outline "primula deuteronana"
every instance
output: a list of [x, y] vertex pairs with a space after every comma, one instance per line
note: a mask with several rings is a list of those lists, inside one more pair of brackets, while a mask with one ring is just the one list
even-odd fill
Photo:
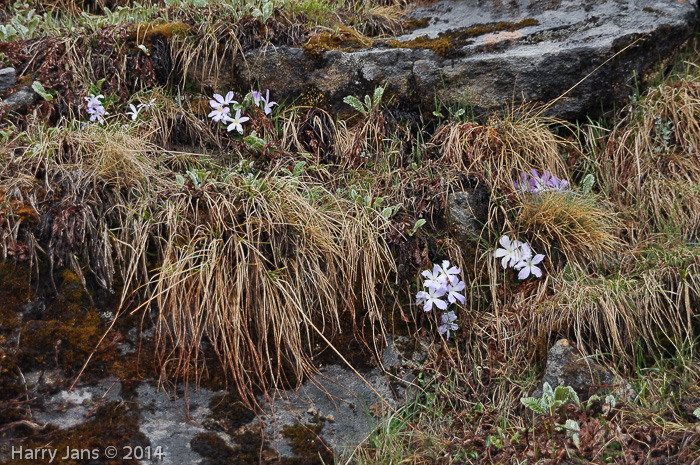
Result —
[[458, 276], [461, 271], [458, 267], [454, 266], [450, 267], [450, 261], [444, 260], [441, 268], [443, 273], [446, 277], [446, 280], [455, 285], [459, 280]]
[[138, 107], [140, 108], [135, 107], [133, 104], [129, 104], [131, 111], [127, 111], [126, 114], [134, 121], [136, 120], [141, 110], [141, 106]]
[[439, 326], [439, 330], [441, 334], [445, 335], [446, 339], [449, 339], [451, 331], [456, 331], [458, 328], [458, 324], [454, 323], [457, 319], [457, 317], [453, 311], [449, 311], [451, 312], [444, 313], [441, 318], [441, 325]]
[[432, 310], [433, 304], [439, 309], [444, 311], [447, 307], [447, 303], [440, 298], [445, 295], [447, 291], [445, 287], [429, 287], [427, 292], [421, 291], [422, 295], [418, 298], [423, 298], [425, 302], [423, 309], [426, 313]]
[[251, 91], [251, 92], [255, 106], [259, 107], [260, 106], [260, 102], [262, 98], [262, 93], [259, 91]]
[[465, 297], [459, 293], [465, 289], [465, 284], [463, 281], [459, 281], [459, 279], [455, 277], [456, 283], [453, 282], [447, 286], [448, 301], [451, 303], [458, 301], [462, 304], [465, 302]]
[[270, 101], [269, 93], [269, 89], [267, 89], [266, 95], [267, 96], [261, 100], [264, 102], [264, 111], [266, 115], [269, 115], [272, 111], [272, 106], [277, 105], [277, 103], [273, 101]]
[[432, 273], [427, 269], [420, 274], [427, 279], [424, 282], [424, 287], [433, 287], [437, 288], [442, 287], [447, 285], [447, 276], [445, 276], [442, 269], [439, 265], [435, 264]]
[[520, 260], [521, 256], [520, 246], [521, 246], [520, 242], [516, 240], [511, 240], [506, 234], [500, 238], [499, 243], [503, 248], [497, 248], [493, 255], [496, 258], [502, 258], [501, 263], [504, 269], [510, 266], [512, 266]]
[[528, 244], [523, 244], [523, 248], [526, 253], [526, 257], [519, 261], [514, 267], [516, 270], [520, 270], [518, 276], [522, 280], [527, 279], [531, 274], [539, 278], [542, 276], [542, 272], [540, 268], [535, 265], [540, 264], [545, 257], [545, 254], [538, 254], [533, 256], [532, 252]]
[[227, 131], [237, 130], [242, 135], [243, 131], [242, 123], [248, 121], [250, 117], [244, 117], [246, 116], [241, 117], [241, 111], [242, 110], [238, 109], [234, 118], [231, 118], [227, 116], [223, 117], [223, 122], [230, 123], [227, 128]]
[[210, 104], [212, 108], [218, 108], [224, 106], [228, 106], [232, 104], [237, 104], [237, 101], [233, 100], [234, 94], [232, 91], [229, 91], [224, 98], [221, 94], [214, 94], [213, 96], [214, 100], [210, 100]]
[[221, 106], [219, 107], [214, 108], [212, 112], [210, 112], [208, 116], [214, 120], [212, 121], [219, 122], [220, 122], [226, 118], [230, 113], [230, 108], [228, 107]]

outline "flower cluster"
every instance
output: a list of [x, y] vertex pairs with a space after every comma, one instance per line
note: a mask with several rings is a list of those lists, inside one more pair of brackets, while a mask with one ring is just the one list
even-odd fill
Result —
[[543, 275], [541, 269], [537, 266], [546, 256], [542, 254], [535, 254], [528, 243], [522, 243], [516, 240], [511, 240], [506, 234], [499, 239], [499, 243], [502, 247], [497, 249], [492, 255], [497, 258], [502, 258], [501, 262], [503, 269], [511, 267], [519, 271], [518, 277], [522, 280], [527, 279], [531, 274], [539, 278]]
[[[212, 110], [208, 116], [216, 122], [222, 122], [227, 125], [227, 131], [231, 131], [235, 130], [239, 133], [243, 134], [243, 128], [242, 124], [250, 119], [248, 116], [241, 116], [242, 106], [238, 102], [233, 99], [234, 95], [231, 90], [224, 96], [215, 93], [210, 103]], [[272, 112], [272, 107], [278, 103], [270, 100], [269, 89], [268, 89], [264, 98], [261, 91], [251, 91], [250, 93], [254, 106], [261, 107], [267, 116]], [[231, 117], [231, 105], [236, 109], [235, 116]]]
[[137, 106], [132, 105], [134, 104], [129, 104], [130, 110], [125, 113], [130, 117], [132, 121], [135, 121], [142, 110], [153, 106], [155, 101], [155, 97], [146, 104], [142, 103]]
[[104, 96], [100, 94], [96, 96], [93, 94], [89, 94], [89, 96], [84, 98], [87, 102], [87, 107], [86, 111], [90, 116], [90, 122], [98, 121], [101, 125], [105, 122], [104, 118], [108, 113], [104, 107], [103, 102], [99, 99], [104, 99]]
[[[416, 303], [423, 306], [423, 310], [427, 312], [431, 311], [434, 306], [443, 311], [447, 309], [449, 304], [453, 304], [457, 302], [463, 304], [465, 300], [464, 295], [460, 294], [465, 288], [465, 284], [458, 276], [461, 271], [458, 267], [450, 267], [450, 262], [446, 260], [442, 262], [442, 266], [435, 264], [432, 271], [427, 269], [421, 273], [424, 278], [423, 286], [427, 291], [423, 290], [419, 291], [416, 296]], [[441, 318], [441, 325], [438, 330], [448, 339], [451, 331], [455, 331], [458, 327], [454, 322], [458, 319], [452, 310], [443, 314]]]
[[251, 91], [252, 96], [254, 104], [258, 107], [260, 107], [261, 102], [263, 105], [264, 114], [269, 115], [272, 111], [272, 107], [278, 103], [270, 101], [269, 92], [268, 88], [266, 91], [266, 96], [262, 98], [262, 92], [256, 91]]
[[530, 193], [537, 194], [543, 192], [569, 192], [569, 182], [553, 175], [550, 171], [546, 171], [540, 176], [537, 170], [532, 169], [530, 175], [524, 172], [520, 174], [520, 183], [514, 182], [512, 183], [515, 189], [521, 193]]

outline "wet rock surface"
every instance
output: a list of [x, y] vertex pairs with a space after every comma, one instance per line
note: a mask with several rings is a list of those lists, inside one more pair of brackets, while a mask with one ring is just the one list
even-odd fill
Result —
[[398, 95], [405, 106], [434, 104], [435, 96], [446, 101], [473, 105], [477, 109], [500, 108], [504, 105], [524, 101], [544, 103], [557, 99], [547, 110], [547, 114], [564, 118], [574, 118], [613, 100], [627, 97], [635, 74], [640, 75], [660, 58], [667, 57], [690, 36], [697, 23], [697, 2], [669, 0], [609, 0], [581, 2], [574, 0], [459, 1], [444, 0], [412, 11], [418, 28], [396, 39], [376, 39], [359, 45], [348, 38], [326, 43], [321, 39], [313, 39], [302, 48], [278, 47], [250, 53], [231, 64], [230, 57], [222, 57], [220, 72], [211, 73], [208, 66], [200, 67], [193, 77], [206, 88], [247, 87], [253, 82], [275, 89], [277, 100], [301, 97], [301, 103], [323, 104], [341, 112], [350, 110], [341, 100], [348, 95], [370, 95], [375, 86], [389, 82], [388, 95]]
[[[306, 458], [311, 463], [320, 456], [332, 461], [333, 453], [342, 453], [346, 447], [358, 445], [377, 424], [377, 419], [389, 409], [396, 408], [402, 400], [403, 391], [378, 369], [359, 375], [339, 366], [329, 366], [320, 370], [319, 377], [306, 381], [299, 390], [279, 391], [266, 401], [261, 400], [264, 411], [258, 414], [241, 406], [236, 407], [224, 391], [217, 392], [204, 388], [186, 390], [180, 385], [174, 390], [160, 388], [153, 383], [140, 383], [133, 393], [124, 393], [122, 383], [116, 379], [104, 379], [97, 382], [45, 394], [40, 408], [35, 408], [29, 421], [43, 430], [57, 430], [64, 431], [66, 447], [82, 448], [77, 431], [86, 428], [93, 430], [98, 442], [94, 444], [101, 457], [111, 442], [98, 434], [103, 411], [127, 405], [131, 420], [129, 436], [138, 439], [115, 444], [120, 453], [138, 448], [155, 457], [154, 461], [164, 464], [197, 464], [220, 463], [223, 457], [233, 463], [265, 463], [281, 459]], [[0, 463], [13, 463], [12, 451], [29, 445], [22, 441], [0, 438]], [[30, 385], [44, 376], [38, 372], [26, 376]], [[117, 429], [128, 429], [126, 424], [114, 424]]]
[[13, 67], [4, 68], [0, 69], [0, 95], [4, 92], [15, 85], [17, 81], [16, 76], [16, 71]]
[[618, 400], [633, 401], [636, 396], [636, 392], [626, 380], [616, 377], [612, 372], [591, 358], [586, 358], [575, 349], [568, 340], [563, 339], [556, 342], [548, 352], [545, 373], [541, 382], [532, 395], [538, 398], [542, 396], [542, 387], [546, 381], [554, 388], [558, 386], [571, 386], [583, 401], [595, 394], [602, 396], [612, 393]]

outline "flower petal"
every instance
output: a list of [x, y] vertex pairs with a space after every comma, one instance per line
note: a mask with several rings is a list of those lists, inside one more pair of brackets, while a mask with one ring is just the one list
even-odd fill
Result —
[[518, 278], [522, 280], [526, 279], [529, 275], [530, 274], [530, 270], [529, 267], [525, 267], [519, 272], [518, 277]]

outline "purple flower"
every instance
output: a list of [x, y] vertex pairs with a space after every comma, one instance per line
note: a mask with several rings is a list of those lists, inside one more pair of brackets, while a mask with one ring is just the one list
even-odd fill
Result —
[[457, 319], [457, 317], [453, 311], [445, 313], [441, 316], [441, 323], [442, 323], [439, 327], [439, 332], [444, 335], [445, 335], [446, 339], [449, 339], [451, 331], [456, 331], [458, 328], [458, 324], [454, 323]]
[[228, 107], [221, 106], [214, 108], [212, 112], [210, 112], [208, 116], [214, 120], [216, 122], [220, 122], [224, 120], [230, 113], [230, 108]]
[[514, 267], [516, 270], [520, 270], [518, 277], [522, 280], [527, 279], [531, 274], [539, 278], [542, 274], [541, 269], [535, 265], [539, 264], [546, 256], [542, 254], [533, 255], [529, 245], [527, 244], [523, 244], [523, 252], [526, 256], [518, 262]]
[[214, 109], [224, 106], [227, 106], [233, 104], [237, 104], [238, 102], [232, 99], [234, 95], [232, 91], [229, 91], [224, 98], [221, 94], [214, 94], [214, 100], [210, 100], [210, 106]]
[[448, 296], [448, 300], [450, 303], [454, 303], [458, 300], [462, 305], [465, 301], [465, 297], [458, 292], [465, 290], [465, 282], [457, 280], [457, 282], [452, 284], [448, 285], [447, 290]]
[[520, 242], [514, 239], [512, 242], [506, 234], [500, 238], [499, 243], [502, 247], [497, 249], [492, 255], [496, 258], [502, 258], [501, 264], [504, 269], [510, 266], [512, 266], [520, 260]]
[[273, 101], [270, 101], [269, 93], [269, 89], [267, 89], [266, 93], [266, 97], [261, 100], [264, 102], [264, 111], [266, 115], [269, 115], [272, 111], [272, 106], [277, 105], [277, 103]]
[[258, 107], [260, 106], [260, 102], [262, 98], [262, 93], [259, 91], [253, 91], [255, 90], [251, 91], [251, 92], [254, 102], [254, 104]]
[[243, 132], [242, 123], [249, 120], [249, 117], [241, 117], [241, 111], [242, 110], [238, 109], [234, 118], [229, 117], [224, 115], [223, 122], [230, 123], [227, 128], [227, 131], [237, 130], [241, 135]]
[[442, 268], [439, 265], [435, 264], [432, 273], [428, 270], [422, 271], [421, 275], [427, 279], [424, 282], [424, 287], [433, 287], [437, 288], [442, 287], [447, 285], [447, 278], [444, 276]]
[[447, 292], [445, 287], [441, 287], [437, 288], [433, 287], [429, 287], [427, 292], [422, 291], [417, 294], [417, 298], [425, 300], [425, 303], [423, 309], [426, 313], [432, 310], [434, 304], [438, 309], [443, 310], [447, 309], [447, 303], [441, 299], [445, 294]]

